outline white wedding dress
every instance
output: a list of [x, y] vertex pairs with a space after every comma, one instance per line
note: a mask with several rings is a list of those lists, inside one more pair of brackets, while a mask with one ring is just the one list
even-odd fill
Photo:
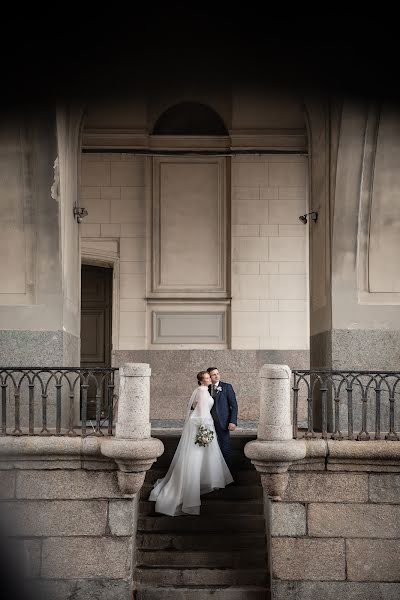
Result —
[[[234, 480], [223, 456], [218, 443], [213, 420], [210, 412], [214, 401], [208, 391], [207, 386], [199, 386], [193, 393], [190, 399], [180, 440], [168, 471], [165, 477], [156, 481], [148, 500], [156, 502], [155, 511], [161, 513], [172, 516], [187, 514], [200, 515], [201, 495], [218, 488], [223, 488]], [[195, 444], [195, 439], [199, 425], [204, 425], [214, 431], [214, 438], [208, 446], [204, 447]], [[195, 401], [196, 405], [193, 411], [191, 407]]]

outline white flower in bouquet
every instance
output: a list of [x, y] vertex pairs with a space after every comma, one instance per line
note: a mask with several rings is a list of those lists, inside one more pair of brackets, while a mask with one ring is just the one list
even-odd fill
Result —
[[195, 440], [195, 444], [197, 444], [203, 447], [206, 447], [212, 441], [214, 437], [214, 433], [212, 429], [206, 427], [206, 426], [201, 425], [198, 427], [198, 431]]

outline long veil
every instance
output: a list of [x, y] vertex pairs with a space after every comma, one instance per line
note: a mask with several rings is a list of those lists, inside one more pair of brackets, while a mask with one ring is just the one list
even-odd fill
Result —
[[[192, 423], [197, 425], [202, 424], [212, 423], [213, 421], [207, 401], [200, 402], [200, 398], [205, 396], [209, 397], [209, 391], [203, 387], [200, 387], [194, 390], [188, 403], [186, 415], [184, 423], [184, 428], [190, 418]], [[198, 401], [194, 410], [190, 409], [196, 397], [198, 395]]]
[[187, 406], [187, 409], [184, 421], [184, 426], [190, 417], [192, 411], [191, 407], [195, 398], [196, 394], [198, 393], [199, 389], [197, 388], [192, 393]]
[[[185, 468], [188, 458], [188, 453], [183, 450], [187, 448], [191, 431], [189, 423], [192, 411], [191, 407], [196, 396], [200, 392], [199, 388], [196, 388], [191, 395], [188, 404], [181, 436], [176, 450], [167, 473], [166, 473], [165, 477], [158, 479], [155, 483], [149, 498], [151, 500], [156, 500], [162, 488], [167, 484], [170, 479], [176, 464], [183, 454], [182, 458]], [[184, 467], [181, 471], [184, 472]]]
[[[188, 403], [181, 436], [167, 473], [164, 477], [156, 481], [149, 497], [150, 501], [158, 501], [155, 509], [160, 508], [162, 513], [170, 515], [183, 514], [199, 514], [201, 502], [200, 495], [222, 487], [233, 481], [228, 467], [225, 462], [216, 438], [213, 439], [206, 450], [195, 444], [196, 435], [199, 424], [214, 428], [211, 412], [212, 400], [206, 387], [200, 385], [191, 395]], [[192, 411], [192, 405], [196, 400], [196, 405]]]

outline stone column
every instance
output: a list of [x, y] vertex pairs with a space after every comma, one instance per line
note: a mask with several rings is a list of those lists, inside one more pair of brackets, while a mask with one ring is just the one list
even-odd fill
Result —
[[305, 457], [305, 446], [298, 441], [292, 439], [291, 401], [290, 390], [291, 370], [287, 365], [265, 364], [260, 371], [260, 378], [262, 379], [260, 405], [260, 417], [257, 440], [249, 442], [245, 447], [245, 454], [252, 462], [260, 473], [262, 484], [267, 496], [275, 500], [281, 500], [288, 482], [288, 469], [291, 461]]
[[397, 107], [384, 103], [369, 104], [362, 100], [341, 99], [328, 110], [321, 103], [307, 104], [311, 160], [310, 192], [312, 208], [319, 213], [317, 223], [310, 224], [310, 359], [311, 367], [353, 370], [398, 370], [398, 348], [400, 341], [400, 279], [398, 265], [392, 258], [399, 255], [399, 205], [393, 200], [400, 191], [399, 153], [400, 137], [400, 112]]
[[151, 370], [149, 364], [143, 363], [126, 363], [120, 370], [120, 384], [118, 406], [118, 418], [116, 426], [116, 435], [112, 438], [104, 439], [101, 448], [102, 454], [115, 460], [118, 466], [118, 480], [120, 489], [124, 495], [133, 496], [139, 491], [143, 484], [146, 472], [152, 464], [163, 452], [163, 445], [161, 441], [151, 437], [150, 410], [150, 380]]
[[77, 200], [80, 112], [65, 109], [65, 119], [61, 118], [61, 112], [50, 99], [49, 101], [1, 115], [0, 134], [0, 165], [4, 175], [1, 182], [0, 215], [0, 255], [2, 259], [0, 267], [0, 352], [3, 364], [14, 366], [78, 366], [80, 362], [80, 275], [79, 228], [73, 214], [73, 204]]
[[118, 418], [116, 426], [116, 437], [127, 439], [140, 439], [149, 438], [151, 433], [151, 427], [149, 418], [150, 412], [150, 380], [151, 370], [149, 365], [144, 363], [126, 363], [120, 370], [120, 381], [118, 407]]
[[290, 386], [291, 372], [290, 368], [286, 365], [265, 364], [260, 370], [261, 386], [260, 411], [260, 417], [258, 429], [258, 439], [263, 440], [277, 441], [292, 440], [292, 430], [290, 400]]

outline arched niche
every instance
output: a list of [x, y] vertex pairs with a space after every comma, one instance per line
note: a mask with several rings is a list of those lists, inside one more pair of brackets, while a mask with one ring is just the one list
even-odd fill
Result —
[[197, 102], [192, 102], [188, 101], [178, 103], [168, 108], [159, 116], [153, 128], [152, 135], [188, 135], [199, 136], [203, 135], [210, 136], [227, 136], [228, 132], [222, 119], [216, 111], [207, 105]]

